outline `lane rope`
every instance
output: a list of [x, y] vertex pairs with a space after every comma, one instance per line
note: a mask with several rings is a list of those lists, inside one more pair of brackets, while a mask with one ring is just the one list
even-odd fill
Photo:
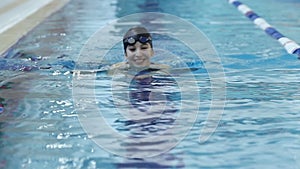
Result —
[[265, 31], [268, 35], [277, 40], [285, 49], [289, 54], [293, 54], [298, 55], [298, 59], [300, 59], [300, 45], [298, 44], [294, 41], [288, 38], [282, 34], [278, 31], [272, 26], [264, 19], [261, 17], [250, 8], [248, 6], [237, 0], [228, 0], [228, 3], [233, 5], [243, 14], [251, 20], [255, 24], [260, 28]]

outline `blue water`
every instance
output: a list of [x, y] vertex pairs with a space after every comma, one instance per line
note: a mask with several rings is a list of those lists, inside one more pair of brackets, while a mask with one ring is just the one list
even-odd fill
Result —
[[[0, 149], [0, 168], [60, 168], [178, 168], [197, 169], [201, 168], [222, 169], [242, 168], [246, 169], [259, 168], [274, 169], [289, 168], [293, 169], [300, 168], [299, 156], [300, 152], [299, 107], [300, 100], [299, 77], [300, 63], [296, 56], [287, 54], [277, 41], [269, 37], [235, 9], [225, 1], [207, 0], [182, 0], [178, 1], [164, 0], [117, 0], [87, 1], [73, 0], [64, 8], [51, 16], [24, 37], [0, 59], [1, 103], [4, 108], [0, 115], [1, 136]], [[226, 102], [222, 118], [215, 132], [205, 143], [199, 143], [199, 135], [209, 111], [212, 89], [209, 77], [202, 62], [196, 59], [188, 49], [161, 43], [156, 44], [157, 48], [163, 46], [181, 57], [189, 66], [199, 68], [192, 72], [199, 87], [200, 107], [196, 123], [186, 123], [193, 126], [187, 136], [173, 149], [161, 155], [149, 158], [125, 158], [111, 153], [98, 146], [86, 133], [79, 121], [72, 94], [73, 86], [73, 75], [79, 52], [90, 36], [113, 20], [137, 12], [162, 12], [172, 14], [191, 22], [205, 34], [215, 47], [221, 59], [226, 78]], [[269, 0], [259, 1], [243, 0], [246, 4], [286, 36], [300, 43], [299, 0]], [[172, 118], [168, 121], [136, 123], [125, 120], [116, 114], [109, 114], [113, 107], [109, 107], [112, 100], [108, 97], [97, 100], [107, 106], [101, 108], [109, 113], [104, 115], [110, 124], [123, 133], [135, 133], [139, 136], [147, 136], [164, 130], [172, 122]], [[100, 67], [123, 60], [122, 48], [120, 42], [110, 52]], [[97, 78], [96, 87], [108, 93], [110, 89], [107, 85], [107, 79]], [[167, 59], [161, 61], [180, 68], [176, 61]], [[194, 99], [195, 95], [190, 93], [190, 105], [196, 104]], [[184, 72], [178, 77], [184, 79], [192, 75]], [[172, 97], [175, 102], [180, 96], [176, 91]], [[116, 95], [122, 94], [122, 90], [116, 90]], [[115, 34], [120, 34], [122, 27], [120, 27]], [[91, 63], [84, 68], [95, 66]], [[176, 82], [172, 87], [176, 89]]]

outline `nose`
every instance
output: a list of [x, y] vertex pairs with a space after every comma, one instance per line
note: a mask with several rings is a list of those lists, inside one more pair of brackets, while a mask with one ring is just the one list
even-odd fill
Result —
[[141, 57], [142, 55], [142, 51], [140, 49], [136, 49], [135, 53], [135, 57]]

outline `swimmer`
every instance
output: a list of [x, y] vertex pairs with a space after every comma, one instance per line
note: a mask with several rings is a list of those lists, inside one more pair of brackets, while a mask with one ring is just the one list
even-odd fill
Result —
[[152, 40], [152, 36], [151, 35], [146, 28], [140, 26], [131, 28], [127, 31], [123, 37], [123, 44], [125, 57], [126, 61], [124, 62], [117, 63], [111, 66], [108, 71], [108, 74], [111, 75], [117, 72], [120, 73], [126, 73], [128, 76], [134, 72], [136, 73], [133, 76], [137, 79], [140, 78], [148, 77], [148, 74], [145, 72], [166, 72], [171, 68], [167, 65], [161, 64], [151, 62], [151, 59], [154, 55]]

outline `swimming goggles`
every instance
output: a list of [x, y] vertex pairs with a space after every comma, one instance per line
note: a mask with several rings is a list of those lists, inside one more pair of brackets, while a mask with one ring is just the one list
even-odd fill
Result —
[[128, 37], [123, 40], [123, 42], [125, 46], [129, 45], [133, 45], [138, 41], [143, 44], [147, 43], [148, 41], [151, 45], [152, 40], [150, 36], [148, 35], [138, 34], [140, 35], [136, 35]]

